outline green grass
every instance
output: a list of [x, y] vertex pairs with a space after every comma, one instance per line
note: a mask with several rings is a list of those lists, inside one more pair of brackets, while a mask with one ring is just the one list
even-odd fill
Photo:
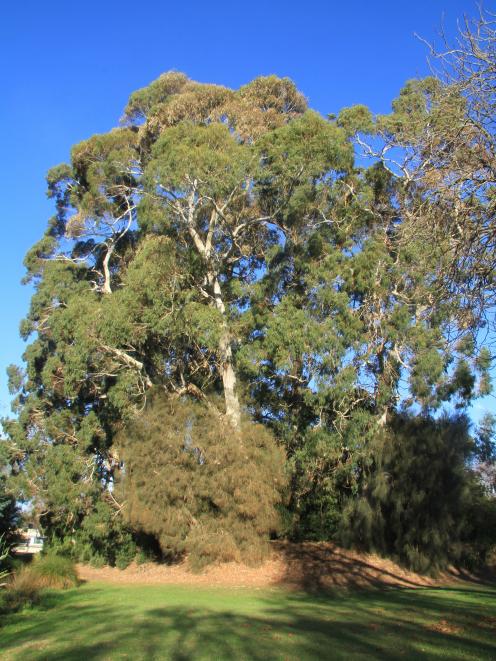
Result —
[[185, 660], [251, 659], [265, 661], [269, 659], [294, 660], [426, 659], [496, 659], [496, 588], [475, 585], [438, 589], [396, 589], [328, 595], [312, 595], [281, 590], [207, 589], [166, 586], [114, 586], [92, 583], [79, 588], [47, 594], [42, 605], [5, 618], [0, 631], [0, 656], [5, 661], [13, 659], [59, 661], [80, 659]]

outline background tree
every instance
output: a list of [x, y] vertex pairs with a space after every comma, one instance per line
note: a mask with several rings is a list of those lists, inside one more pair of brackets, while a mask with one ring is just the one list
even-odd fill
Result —
[[[373, 118], [364, 106], [342, 112], [341, 119], [356, 136], [364, 154], [379, 159], [390, 172], [401, 181], [397, 196], [398, 210], [403, 222], [402, 232], [406, 243], [418, 242], [424, 248], [421, 255], [424, 268], [435, 279], [425, 306], [450, 305], [458, 310], [453, 334], [472, 332], [476, 337], [478, 329], [489, 328], [492, 337], [494, 325], [494, 245], [495, 119], [494, 78], [496, 69], [495, 24], [492, 14], [481, 9], [478, 18], [462, 20], [457, 40], [452, 44], [444, 37], [441, 47], [428, 44], [433, 75], [426, 79], [409, 81], [393, 104], [393, 113]], [[365, 139], [368, 133], [380, 138], [378, 147]]]
[[17, 531], [20, 524], [21, 514], [14, 495], [7, 487], [8, 472], [10, 468], [5, 451], [6, 440], [1, 440], [0, 445], [0, 542], [2, 553], [7, 552], [17, 536]]

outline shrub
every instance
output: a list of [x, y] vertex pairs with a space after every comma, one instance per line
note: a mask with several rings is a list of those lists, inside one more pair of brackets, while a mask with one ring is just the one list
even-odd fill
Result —
[[36, 558], [30, 566], [24, 570], [33, 577], [33, 582], [40, 588], [50, 588], [63, 589], [78, 586], [78, 580], [77, 571], [73, 561], [69, 558], [52, 554]]
[[118, 549], [115, 558], [115, 563], [116, 567], [122, 570], [126, 568], [134, 560], [136, 553], [136, 544], [130, 540], [128, 542]]
[[77, 549], [77, 560], [82, 563], [91, 563], [92, 559], [94, 555], [94, 551], [90, 544], [80, 544]]
[[105, 557], [97, 553], [94, 554], [89, 557], [89, 563], [91, 567], [98, 569], [102, 568], [107, 564], [106, 561]]
[[140, 565], [145, 563], [158, 562], [162, 559], [162, 554], [156, 539], [149, 535], [139, 534], [141, 535], [137, 535], [137, 552], [135, 558], [136, 565]]
[[486, 561], [487, 565], [492, 569], [495, 574], [496, 572], [496, 545], [489, 550], [487, 554]]
[[282, 501], [286, 482], [283, 453], [268, 430], [260, 425], [245, 422], [237, 433], [200, 403], [155, 397], [142, 414], [121, 433], [119, 443], [126, 468], [118, 497], [127, 504], [123, 512], [130, 525], [138, 531], [153, 535], [159, 541], [163, 555], [170, 557], [188, 556], [190, 564], [196, 569], [213, 562], [238, 561], [256, 565], [267, 555], [269, 535], [280, 527], [277, 505]]
[[96, 504], [94, 510], [84, 518], [75, 538], [75, 555], [83, 562], [89, 562], [94, 566], [110, 565], [125, 566], [131, 562], [136, 552], [136, 546], [131, 533], [120, 517], [116, 516], [116, 511], [108, 502], [103, 501]]
[[141, 565], [146, 563], [149, 562], [150, 558], [144, 550], [139, 550], [137, 554], [136, 553], [135, 561], [137, 565]]
[[40, 599], [40, 587], [37, 579], [32, 572], [31, 567], [25, 566], [19, 572], [15, 574], [12, 580], [9, 584], [3, 595], [3, 609], [7, 612], [15, 612], [27, 606], [31, 606], [37, 604]]
[[8, 577], [10, 573], [7, 562], [9, 557], [9, 550], [7, 546], [4, 541], [4, 535], [0, 535], [0, 587], [3, 586], [5, 581]]
[[381, 433], [372, 449], [368, 466], [363, 462], [360, 493], [349, 498], [343, 512], [341, 538], [344, 543], [392, 557], [416, 572], [435, 574], [460, 558], [460, 544], [472, 523], [470, 487], [473, 478], [465, 466], [474, 445], [469, 433], [469, 423], [465, 416], [443, 416], [437, 419], [425, 415], [415, 417], [399, 414], [392, 418], [388, 428]]
[[496, 546], [496, 499], [487, 493], [477, 474], [473, 474], [473, 480], [468, 491], [466, 513], [466, 520], [461, 539], [461, 545], [460, 560], [463, 565], [473, 570], [484, 565], [491, 565], [491, 558], [495, 556]]
[[44, 549], [44, 553], [51, 555], [63, 556], [68, 557], [73, 557], [75, 548], [75, 543], [71, 536], [63, 539], [54, 535], [45, 540]]
[[77, 572], [73, 561], [65, 557], [52, 554], [44, 556], [39, 556], [28, 565], [22, 566], [14, 575], [3, 594], [2, 609], [7, 612], [15, 612], [27, 606], [31, 606], [39, 603], [42, 590], [46, 588], [59, 589], [74, 587], [78, 585]]

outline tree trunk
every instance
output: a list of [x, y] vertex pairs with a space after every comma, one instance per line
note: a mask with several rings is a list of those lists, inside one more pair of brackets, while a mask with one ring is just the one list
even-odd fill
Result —
[[236, 377], [232, 362], [232, 351], [230, 338], [226, 328], [226, 332], [223, 332], [219, 345], [220, 358], [222, 362], [221, 367], [221, 373], [223, 384], [226, 414], [234, 429], [238, 430], [240, 426], [240, 407], [238, 397], [236, 391]]
[[239, 400], [236, 391], [236, 376], [233, 363], [231, 339], [225, 316], [225, 306], [222, 299], [220, 284], [217, 277], [213, 275], [209, 275], [208, 279], [213, 287], [214, 297], [216, 307], [223, 316], [223, 324], [222, 331], [219, 343], [219, 351], [220, 369], [224, 393], [226, 416], [235, 430], [239, 430], [241, 417]]
[[104, 278], [104, 282], [102, 288], [103, 293], [107, 294], [112, 293], [111, 284], [111, 277], [109, 263], [110, 265], [110, 259], [115, 248], [115, 244], [111, 244], [107, 249], [103, 262]]

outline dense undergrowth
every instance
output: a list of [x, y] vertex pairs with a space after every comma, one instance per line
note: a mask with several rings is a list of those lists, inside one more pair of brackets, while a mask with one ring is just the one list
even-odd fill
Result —
[[0, 608], [7, 613], [17, 611], [27, 607], [41, 603], [43, 592], [48, 589], [66, 589], [75, 587], [79, 584], [77, 572], [73, 561], [68, 558], [52, 554], [35, 557], [29, 564], [17, 563], [7, 578], [4, 588], [0, 593]]

